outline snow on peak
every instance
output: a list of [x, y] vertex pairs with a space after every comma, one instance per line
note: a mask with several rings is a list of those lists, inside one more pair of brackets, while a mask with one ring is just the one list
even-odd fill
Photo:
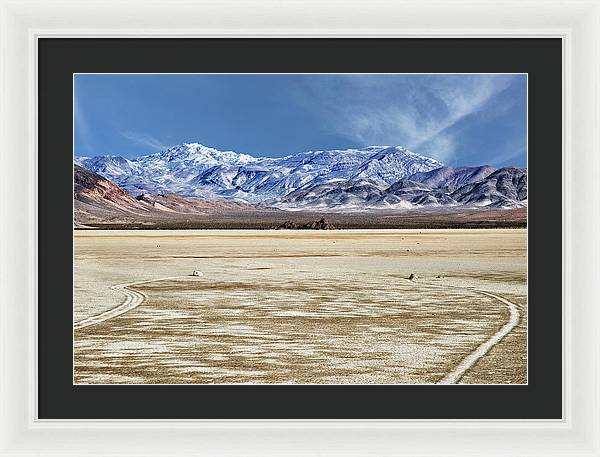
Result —
[[231, 151], [222, 151], [193, 141], [173, 146], [163, 151], [139, 157], [133, 160], [104, 156], [80, 159], [80, 163], [90, 170], [101, 174], [133, 193], [145, 192], [150, 193], [167, 192], [185, 195], [218, 195], [224, 197], [239, 198], [252, 202], [281, 197], [303, 186], [330, 182], [350, 180], [362, 180], [388, 186], [402, 178], [418, 172], [425, 172], [443, 166], [435, 160], [418, 155], [400, 146], [371, 146], [356, 148], [310, 151], [279, 158], [256, 157]]
[[169, 148], [161, 152], [140, 157], [136, 160], [142, 161], [153, 160], [159, 159], [192, 161], [200, 163], [218, 163], [222, 162], [239, 163], [245, 163], [256, 160], [253, 156], [242, 154], [231, 151], [223, 151], [210, 147], [205, 146], [199, 143], [183, 143]]

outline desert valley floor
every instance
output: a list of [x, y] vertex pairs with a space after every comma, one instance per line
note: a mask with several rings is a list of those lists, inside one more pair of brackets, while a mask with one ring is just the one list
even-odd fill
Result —
[[[527, 229], [376, 230], [293, 231], [257, 230], [75, 230], [74, 382], [78, 384], [149, 383], [176, 384], [232, 383], [377, 384], [425, 383], [527, 383]], [[201, 270], [203, 277], [190, 276], [194, 270]]]

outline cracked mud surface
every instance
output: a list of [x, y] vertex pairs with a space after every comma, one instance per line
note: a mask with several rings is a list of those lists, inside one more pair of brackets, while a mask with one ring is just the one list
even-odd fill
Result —
[[[139, 383], [272, 383], [357, 384], [436, 383], [507, 322], [510, 310], [497, 300], [477, 293], [473, 288], [500, 295], [519, 306], [520, 323], [462, 376], [460, 383], [526, 383], [526, 307], [526, 230], [359, 230], [316, 232], [215, 230], [211, 231], [104, 231], [76, 232], [75, 246], [75, 321], [80, 321], [118, 306], [124, 298], [109, 287], [113, 284], [158, 279], [134, 287], [147, 298], [136, 308], [93, 326], [75, 330], [75, 382], [84, 384]], [[202, 278], [184, 277], [196, 269], [205, 272]], [[412, 272], [419, 277], [415, 282], [405, 280]]]

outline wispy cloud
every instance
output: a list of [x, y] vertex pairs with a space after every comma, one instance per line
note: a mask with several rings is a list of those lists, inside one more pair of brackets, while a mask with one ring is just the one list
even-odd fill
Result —
[[444, 132], [434, 136], [426, 141], [421, 143], [415, 147], [410, 147], [425, 155], [430, 155], [434, 156], [439, 160], [445, 163], [449, 162], [449, 160], [455, 156], [458, 148], [458, 143], [454, 135]]
[[417, 150], [426, 155], [436, 155], [450, 164], [475, 163], [484, 163], [494, 165], [501, 165], [509, 159], [522, 164], [526, 161], [526, 93], [523, 86], [519, 84], [510, 84], [509, 86], [491, 94], [474, 110], [462, 116], [443, 130], [416, 146]]
[[88, 122], [80, 102], [75, 98], [74, 111], [74, 121], [75, 143], [76, 148], [74, 152], [77, 156], [95, 155], [95, 150], [93, 146], [91, 130]]
[[123, 131], [119, 133], [126, 139], [142, 145], [154, 150], [150, 152], [161, 151], [169, 148], [159, 140], [150, 134], [133, 132], [131, 131]]
[[516, 159], [520, 158], [521, 156], [526, 155], [526, 150], [523, 148], [514, 147], [516, 148], [507, 148], [503, 154], [497, 154], [494, 158], [494, 160], [490, 161], [491, 165], [499, 167], [506, 166], [513, 166]]
[[[514, 77], [510, 75], [386, 75], [379, 76], [367, 75], [359, 77], [352, 75], [345, 78], [326, 78], [310, 81], [310, 88], [315, 100], [321, 100], [311, 108], [321, 117], [324, 129], [330, 129], [354, 142], [365, 145], [372, 144], [401, 145], [418, 151], [424, 144], [432, 156], [443, 161], [448, 160], [456, 151], [458, 143], [450, 133], [452, 126], [481, 109], [491, 98], [508, 87]], [[302, 101], [305, 107], [310, 106], [311, 102], [310, 96]]]

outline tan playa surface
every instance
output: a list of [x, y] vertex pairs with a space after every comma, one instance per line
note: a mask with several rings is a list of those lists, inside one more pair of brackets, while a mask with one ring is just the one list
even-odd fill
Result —
[[[461, 383], [527, 383], [526, 230], [516, 229], [452, 230], [336, 230], [332, 231], [172, 230], [129, 231], [103, 230], [75, 231], [74, 383], [326, 383], [437, 383], [488, 342], [490, 347], [467, 367], [455, 381]], [[193, 270], [202, 270], [203, 278], [189, 276]], [[127, 299], [134, 306], [117, 309]], [[412, 273], [418, 276], [413, 282], [406, 279]]]

